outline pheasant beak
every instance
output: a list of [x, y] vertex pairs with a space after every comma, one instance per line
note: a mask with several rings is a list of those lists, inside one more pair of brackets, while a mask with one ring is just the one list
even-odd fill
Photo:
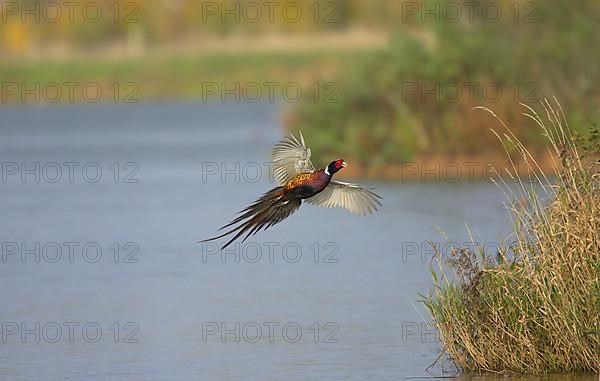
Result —
[[341, 165], [343, 169], [344, 168], [348, 166], [348, 165], [344, 160]]

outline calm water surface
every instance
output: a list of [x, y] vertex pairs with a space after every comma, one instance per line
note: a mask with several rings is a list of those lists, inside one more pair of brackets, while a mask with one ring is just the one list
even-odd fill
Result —
[[0, 346], [0, 379], [57, 379], [342, 380], [390, 380], [443, 375], [440, 366], [424, 371], [438, 356], [440, 346], [433, 331], [423, 323], [429, 320], [417, 299], [432, 286], [427, 267], [432, 255], [426, 242], [469, 242], [466, 223], [480, 242], [495, 241], [498, 235], [506, 236], [510, 227], [502, 205], [503, 197], [493, 184], [372, 184], [384, 198], [383, 210], [369, 217], [357, 217], [345, 211], [305, 206], [287, 221], [224, 254], [214, 253], [214, 246], [197, 244], [270, 187], [266, 166], [272, 146], [281, 136], [277, 107], [270, 105], [166, 105], [14, 107], [1, 110], [0, 158], [4, 164], [0, 195], [3, 256], [0, 263], [2, 339]]

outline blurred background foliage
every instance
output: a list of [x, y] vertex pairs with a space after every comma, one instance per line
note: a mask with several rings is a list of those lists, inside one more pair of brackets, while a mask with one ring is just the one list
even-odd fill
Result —
[[5, 57], [23, 57], [31, 59], [42, 56], [67, 57], [76, 53], [88, 53], [121, 51], [125, 45], [130, 49], [145, 49], [182, 47], [182, 51], [200, 45], [208, 39], [220, 37], [231, 37], [248, 38], [268, 34], [300, 35], [326, 31], [341, 31], [358, 25], [381, 30], [388, 30], [393, 27], [396, 21], [389, 11], [400, 15], [402, 2], [379, 0], [367, 2], [356, 0], [288, 0], [266, 1], [234, 0], [108, 0], [99, 2], [94, 0], [24, 0], [18, 1], [2, 0], [2, 44], [0, 51]]
[[[108, 87], [115, 82], [139, 84], [136, 94], [141, 100], [201, 99], [204, 95], [201, 83], [212, 81], [227, 83], [297, 82], [308, 88], [316, 82], [336, 84], [333, 102], [306, 96], [298, 103], [286, 104], [285, 126], [292, 130], [301, 129], [310, 140], [316, 160], [323, 161], [343, 153], [365, 170], [434, 157], [463, 157], [486, 158], [503, 157], [503, 150], [489, 129], [497, 126], [486, 113], [471, 110], [478, 105], [491, 107], [515, 132], [524, 143], [536, 148], [538, 133], [528, 130], [519, 103], [534, 104], [546, 97], [557, 96], [566, 111], [571, 127], [584, 131], [588, 122], [598, 114], [600, 69], [598, 54], [600, 43], [600, 4], [597, 0], [553, 1], [496, 0], [461, 1], [333, 0], [276, 0], [271, 20], [263, 1], [129, 0], [98, 2], [83, 0], [75, 2], [73, 17], [56, 17], [52, 3], [59, 4], [63, 14], [68, 9], [63, 1], [2, 1], [0, 31], [0, 81], [96, 81]], [[37, 7], [40, 20], [21, 11]], [[95, 22], [90, 22], [99, 6], [103, 15]], [[303, 15], [292, 21], [297, 8], [302, 9]], [[454, 19], [456, 9], [460, 9], [461, 17]], [[257, 19], [256, 8], [263, 13]]]
[[540, 3], [532, 23], [516, 23], [509, 17], [494, 23], [479, 20], [472, 23], [451, 23], [442, 18], [440, 22], [423, 25], [419, 33], [397, 31], [386, 49], [354, 62], [338, 79], [343, 95], [338, 104], [304, 102], [297, 110], [291, 123], [292, 129], [300, 129], [317, 138], [316, 152], [328, 156], [343, 151], [343, 147], [361, 147], [354, 158], [366, 166], [382, 166], [431, 155], [482, 157], [501, 153], [497, 138], [488, 130], [499, 125], [490, 121], [488, 114], [471, 110], [476, 106], [486, 106], [495, 111], [527, 146], [535, 148], [541, 137], [525, 127], [529, 124], [521, 114], [524, 110], [518, 103], [533, 105], [546, 97], [557, 96], [566, 111], [571, 127], [585, 131], [589, 122], [598, 114], [600, 97], [600, 67], [595, 56], [600, 44], [600, 3], [592, 1]]

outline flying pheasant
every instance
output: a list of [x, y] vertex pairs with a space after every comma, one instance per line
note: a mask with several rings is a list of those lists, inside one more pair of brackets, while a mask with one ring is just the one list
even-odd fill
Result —
[[311, 204], [323, 207], [342, 207], [354, 213], [365, 215], [377, 210], [381, 197], [372, 191], [354, 184], [332, 180], [332, 176], [347, 165], [343, 158], [333, 161], [323, 169], [316, 169], [310, 160], [311, 150], [306, 147], [301, 131], [299, 141], [293, 134], [276, 144], [272, 152], [274, 177], [281, 185], [270, 190], [247, 208], [239, 212], [240, 216], [218, 230], [222, 230], [239, 224], [221, 235], [197, 242], [205, 242], [215, 240], [236, 233], [221, 249], [224, 249], [246, 232], [246, 235], [242, 242], [262, 229], [264, 230], [280, 222], [295, 212], [301, 205], [303, 200]]

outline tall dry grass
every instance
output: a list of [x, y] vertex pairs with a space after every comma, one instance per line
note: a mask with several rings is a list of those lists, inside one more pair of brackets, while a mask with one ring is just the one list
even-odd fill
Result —
[[423, 300], [439, 331], [444, 350], [458, 367], [468, 371], [533, 373], [558, 372], [600, 372], [600, 163], [597, 152], [581, 152], [567, 126], [562, 109], [555, 99], [552, 104], [545, 99], [542, 115], [526, 105], [524, 115], [531, 119], [548, 139], [548, 147], [557, 159], [555, 164], [556, 178], [550, 179], [544, 176], [530, 153], [503, 122], [490, 109], [484, 109], [497, 119], [503, 128], [495, 132], [509, 154], [510, 161], [515, 153], [528, 163], [532, 174], [527, 178], [518, 177], [515, 165], [505, 174], [517, 183], [516, 187], [499, 178], [498, 185], [506, 194], [514, 228], [512, 244], [499, 251], [496, 260], [462, 249], [455, 249], [451, 258], [437, 258], [438, 269], [432, 269], [435, 286]]

